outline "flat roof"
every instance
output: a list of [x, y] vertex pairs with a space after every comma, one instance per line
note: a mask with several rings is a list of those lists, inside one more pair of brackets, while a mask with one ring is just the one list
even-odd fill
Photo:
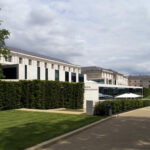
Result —
[[128, 76], [128, 79], [133, 80], [141, 80], [146, 79], [150, 80], [150, 75], [132, 75]]
[[89, 71], [105, 71], [113, 74], [117, 74], [123, 76], [123, 77], [128, 79], [128, 77], [124, 75], [123, 74], [111, 69], [106, 69], [101, 67], [95, 66], [84, 66], [86, 67], [81, 67], [81, 71], [86, 71], [84, 72]]
[[81, 70], [84, 71], [105, 71], [111, 73], [113, 73], [113, 71], [100, 67], [96, 66], [88, 66], [84, 67], [81, 67]]
[[132, 86], [120, 85], [112, 85], [106, 84], [102, 84], [92, 81], [87, 81], [84, 83], [89, 83], [97, 85], [99, 87], [106, 87], [119, 88], [132, 88], [143, 89], [143, 87]]

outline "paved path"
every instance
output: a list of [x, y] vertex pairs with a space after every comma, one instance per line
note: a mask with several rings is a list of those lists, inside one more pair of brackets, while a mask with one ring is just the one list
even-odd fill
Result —
[[54, 109], [46, 109], [48, 110], [42, 109], [31, 109], [25, 108], [21, 108], [16, 110], [26, 111], [41, 112], [54, 113], [69, 114], [74, 114], [78, 115], [85, 114], [84, 110], [80, 109], [81, 110], [75, 110], [71, 109], [73, 110], [69, 109], [62, 108]]
[[68, 138], [60, 141], [59, 142], [52, 145], [48, 145], [44, 146], [42, 150], [150, 150], [150, 107], [148, 107], [125, 113], [119, 115], [115, 118], [113, 118], [105, 122], [99, 124], [93, 127], [83, 131]]

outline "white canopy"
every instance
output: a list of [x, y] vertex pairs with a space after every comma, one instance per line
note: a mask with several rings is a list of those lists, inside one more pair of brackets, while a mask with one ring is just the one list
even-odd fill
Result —
[[121, 95], [114, 97], [117, 98], [138, 98], [143, 96], [132, 93], [124, 93], [126, 94], [121, 94]]

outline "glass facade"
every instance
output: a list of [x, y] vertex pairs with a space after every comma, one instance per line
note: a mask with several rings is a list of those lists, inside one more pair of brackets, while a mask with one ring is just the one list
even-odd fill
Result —
[[101, 79], [97, 80], [92, 80], [98, 83], [102, 84], [106, 83], [104, 81], [104, 79]]
[[114, 80], [114, 84], [115, 86], [117, 82], [115, 81], [117, 80]]
[[25, 65], [25, 79], [27, 79], [27, 65]]
[[4, 68], [3, 66], [3, 73], [5, 77], [5, 79], [18, 79], [18, 67], [16, 64], [16, 66], [8, 68], [9, 67]]
[[46, 68], [45, 71], [45, 80], [48, 80], [48, 68]]
[[83, 74], [79, 74], [79, 82], [84, 82], [84, 75]]
[[69, 82], [69, 72], [66, 71], [65, 74], [65, 81], [68, 82]]
[[112, 99], [116, 97], [114, 96], [116, 96], [127, 93], [132, 93], [140, 95], [142, 95], [142, 91], [143, 93], [142, 89], [134, 88], [127, 88], [113, 87], [99, 87], [99, 99]]
[[8, 58], [8, 62], [12, 62], [12, 56], [9, 55]]
[[55, 70], [55, 81], [59, 81], [59, 70]]
[[41, 80], [40, 79], [40, 67], [37, 67], [37, 79]]
[[19, 60], [19, 64], [22, 64], [22, 58], [20, 56]]
[[30, 58], [28, 61], [28, 65], [32, 65], [32, 60]]
[[109, 84], [112, 84], [112, 80], [109, 80]]
[[72, 82], [76, 82], [76, 73], [71, 73], [71, 78]]

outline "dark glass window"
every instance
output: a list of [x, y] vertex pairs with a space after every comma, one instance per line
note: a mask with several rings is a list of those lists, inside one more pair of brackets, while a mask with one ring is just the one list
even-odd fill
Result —
[[63, 66], [63, 70], [65, 70], [65, 66]]
[[25, 65], [25, 79], [27, 79], [27, 65]]
[[142, 89], [134, 88], [125, 88], [121, 87], [123, 88], [119, 87], [99, 87], [99, 99], [111, 99], [116, 98], [114, 97], [125, 93], [134, 93], [140, 95], [142, 95]]
[[37, 67], [40, 67], [40, 63], [41, 62], [37, 61]]
[[19, 64], [22, 64], [22, 58], [19, 58]]
[[55, 70], [55, 81], [59, 81], [59, 70]]
[[41, 80], [40, 79], [40, 67], [37, 67], [37, 79]]
[[109, 84], [112, 84], [112, 80], [109, 80]]
[[13, 67], [9, 68], [3, 68], [3, 73], [5, 77], [5, 79], [18, 79], [18, 72], [17, 74], [18, 70], [17, 67]]
[[84, 75], [83, 74], [79, 74], [79, 82], [84, 82]]
[[12, 56], [9, 55], [8, 58], [8, 62], [12, 62]]
[[96, 82], [97, 82], [101, 84], [104, 84], [104, 79], [100, 79], [98, 80], [92, 80]]
[[72, 82], [76, 82], [76, 73], [72, 73]]
[[45, 80], [48, 80], [48, 68], [46, 68], [45, 71]]
[[28, 61], [29, 66], [30, 65], [32, 65], [32, 60], [30, 58]]
[[67, 81], [68, 83], [69, 79], [69, 72], [65, 72], [65, 81]]
[[47, 68], [47, 63], [45, 63], [45, 68]]

